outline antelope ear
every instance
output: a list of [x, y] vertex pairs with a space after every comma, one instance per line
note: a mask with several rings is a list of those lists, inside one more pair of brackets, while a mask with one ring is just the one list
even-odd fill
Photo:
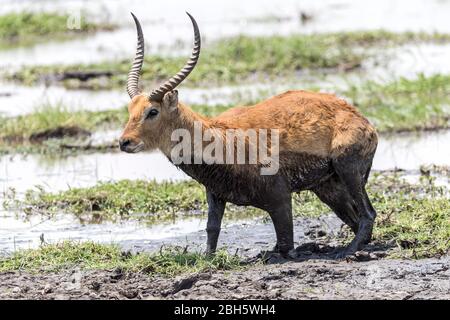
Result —
[[163, 105], [169, 109], [171, 111], [173, 111], [177, 109], [178, 103], [178, 92], [176, 89], [165, 94], [163, 98]]

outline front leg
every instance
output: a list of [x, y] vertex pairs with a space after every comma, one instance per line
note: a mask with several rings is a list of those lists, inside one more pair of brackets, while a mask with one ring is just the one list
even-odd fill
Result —
[[206, 250], [207, 254], [211, 254], [216, 251], [217, 243], [220, 232], [221, 227], [221, 223], [224, 212], [226, 202], [221, 199], [211, 192], [207, 190], [206, 194], [207, 198], [208, 206], [208, 212], [207, 229], [206, 227], [207, 235], [207, 248]]

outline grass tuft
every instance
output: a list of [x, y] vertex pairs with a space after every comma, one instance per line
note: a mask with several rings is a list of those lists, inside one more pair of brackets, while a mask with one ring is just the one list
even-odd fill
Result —
[[370, 81], [358, 86], [353, 86], [343, 94], [350, 99], [359, 110], [372, 121], [380, 132], [395, 131], [407, 131], [425, 129], [447, 128], [450, 117], [450, 75], [435, 75], [427, 77], [422, 74], [413, 80], [402, 78], [387, 84], [381, 84], [376, 82]]
[[150, 275], [154, 274], [172, 276], [183, 273], [201, 272], [205, 271], [238, 269], [242, 266], [239, 257], [229, 254], [225, 251], [219, 251], [211, 257], [199, 252], [189, 252], [184, 249], [176, 247], [168, 247], [157, 253], [143, 253], [133, 254], [121, 251], [117, 245], [107, 245], [90, 242], [80, 242], [65, 241], [57, 244], [44, 244], [37, 249], [21, 250], [14, 253], [8, 257], [0, 258], [0, 272], [15, 271], [40, 272], [56, 272], [69, 269], [78, 268], [84, 270], [119, 270], [123, 272], [142, 272]]
[[44, 104], [39, 106], [31, 113], [15, 117], [0, 117], [0, 126], [3, 130], [0, 134], [0, 141], [6, 142], [24, 141], [28, 139], [31, 135], [59, 127], [67, 127], [76, 126], [88, 131], [101, 130], [105, 124], [117, 126], [124, 123], [126, 118], [126, 109], [120, 110], [94, 111], [72, 111], [61, 103], [57, 104]]
[[6, 48], [21, 45], [29, 45], [41, 42], [49, 41], [51, 39], [66, 39], [80, 34], [84, 34], [102, 29], [103, 30], [111, 30], [114, 26], [106, 24], [101, 25], [86, 21], [86, 19], [81, 19], [79, 27], [72, 29], [68, 28], [69, 15], [49, 12], [21, 12], [19, 13], [10, 13], [0, 16], [0, 48]]

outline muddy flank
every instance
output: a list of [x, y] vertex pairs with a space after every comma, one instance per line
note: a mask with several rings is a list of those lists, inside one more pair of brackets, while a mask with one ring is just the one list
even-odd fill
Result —
[[[243, 224], [232, 225], [224, 230], [221, 239], [221, 246], [227, 245], [228, 250], [241, 256], [243, 266], [237, 270], [211, 272], [207, 270], [192, 274], [184, 274], [172, 277], [142, 272], [125, 272], [119, 269], [113, 270], [81, 270], [75, 267], [54, 273], [45, 272], [33, 273], [16, 271], [0, 273], [0, 298], [7, 299], [450, 299], [450, 257], [415, 260], [399, 260], [384, 258], [390, 250], [396, 250], [396, 244], [372, 243], [352, 257], [345, 260], [335, 260], [334, 256], [342, 247], [342, 243], [346, 236], [346, 231], [334, 214], [319, 218], [296, 218], [295, 223], [297, 247], [291, 254], [291, 258], [285, 259], [275, 255], [268, 254], [261, 260], [261, 255], [273, 245], [274, 239], [272, 225], [268, 222], [250, 226]], [[155, 241], [150, 245], [145, 246], [145, 250], [154, 251], [159, 250], [161, 246], [178, 244], [187, 248], [201, 248], [205, 236], [205, 232], [195, 232], [189, 236], [167, 239], [163, 242]], [[134, 245], [131, 250], [140, 251], [144, 248]], [[255, 227], [259, 232], [249, 232]]]

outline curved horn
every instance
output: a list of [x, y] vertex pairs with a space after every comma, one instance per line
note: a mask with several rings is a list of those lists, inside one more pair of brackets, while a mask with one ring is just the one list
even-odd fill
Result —
[[131, 99], [132, 98], [139, 94], [138, 81], [139, 81], [140, 73], [143, 64], [144, 58], [144, 39], [142, 29], [139, 21], [133, 13], [131, 13], [136, 25], [137, 33], [137, 47], [135, 57], [131, 68], [128, 74], [127, 83], [127, 91]]
[[186, 13], [192, 21], [194, 32], [194, 45], [191, 56], [185, 65], [178, 73], [163, 84], [157, 89], [153, 91], [150, 95], [150, 99], [156, 101], [161, 101], [166, 93], [172, 90], [180, 84], [191, 72], [194, 68], [199, 58], [201, 45], [201, 39], [199, 29], [197, 24], [194, 18], [187, 12]]

